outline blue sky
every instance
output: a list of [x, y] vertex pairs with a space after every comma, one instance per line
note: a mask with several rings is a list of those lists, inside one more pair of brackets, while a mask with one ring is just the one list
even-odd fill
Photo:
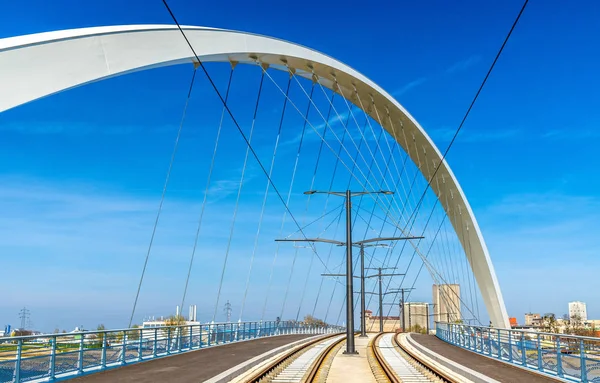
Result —
[[[103, 323], [111, 327], [126, 325], [143, 260], [191, 74], [186, 66], [142, 72], [75, 89], [0, 114], [0, 241], [3, 269], [0, 323], [17, 324], [17, 312], [24, 305], [31, 309], [35, 326], [45, 330]], [[598, 45], [600, 6], [594, 2], [532, 2], [528, 7], [447, 159], [472, 205], [486, 239], [510, 315], [521, 319], [525, 311], [565, 313], [570, 300], [587, 301], [589, 317], [600, 317], [597, 279], [600, 205], [596, 150], [600, 135]], [[171, 0], [172, 8], [182, 24], [228, 28], [275, 36], [317, 49], [354, 67], [393, 94], [422, 125], [442, 150], [446, 147], [522, 3], [514, 1], [448, 3], [443, 1], [405, 2], [337, 3], [195, 2]], [[167, 315], [178, 302], [203, 194], [206, 168], [197, 165], [210, 161], [210, 150], [196, 150], [203, 141], [214, 139], [214, 130], [185, 130], [137, 315]], [[45, 31], [103, 25], [172, 23], [161, 1], [54, 1], [36, 1], [4, 3], [0, 15], [0, 38]], [[236, 140], [221, 158], [231, 157], [231, 166], [217, 170], [204, 226], [205, 246], [221, 256], [228, 233], [245, 145]], [[218, 282], [218, 259], [205, 268], [196, 265], [190, 303], [197, 303], [206, 317], [212, 316], [214, 287]], [[232, 247], [224, 294], [225, 299], [245, 285], [248, 258], [241, 245]], [[262, 196], [247, 194], [237, 220], [238, 234], [250, 244]], [[219, 114], [206, 105], [217, 105], [213, 94], [211, 103], [191, 102], [189, 125], [204, 126], [218, 123]], [[262, 274], [252, 277], [250, 315], [259, 316], [264, 296]], [[278, 237], [282, 211], [274, 207], [265, 211], [267, 234]], [[289, 263], [281, 263], [275, 268], [274, 291], [285, 291]], [[249, 77], [235, 88], [238, 96], [255, 98], [257, 77]], [[256, 163], [250, 164], [245, 180], [262, 191], [264, 182]], [[413, 298], [430, 301], [430, 283], [425, 279]], [[237, 108], [245, 127], [250, 123], [252, 102]], [[308, 289], [313, 293], [320, 281], [314, 262]], [[270, 269], [272, 258], [258, 256], [254, 268]], [[257, 135], [261, 156], [269, 158], [265, 137]], [[299, 185], [294, 194], [300, 212], [304, 202]], [[292, 294], [299, 294], [305, 279], [298, 275]], [[227, 71], [213, 71], [218, 84], [224, 84]], [[306, 271], [310, 266], [306, 253], [296, 267]], [[194, 94], [210, 97], [206, 85]], [[269, 194], [269, 207], [277, 204], [274, 194]], [[294, 159], [291, 146], [282, 158]], [[288, 222], [283, 235], [294, 232]], [[310, 184], [308, 171], [300, 181]], [[274, 124], [275, 114], [264, 121]], [[287, 136], [292, 144], [298, 133]]]

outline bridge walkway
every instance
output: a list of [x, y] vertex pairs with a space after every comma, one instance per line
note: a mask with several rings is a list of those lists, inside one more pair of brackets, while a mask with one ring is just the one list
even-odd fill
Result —
[[415, 334], [411, 334], [412, 339], [424, 347], [436, 353], [461, 365], [494, 379], [499, 382], [514, 383], [551, 383], [562, 382], [562, 380], [555, 379], [537, 374], [518, 367], [514, 367], [507, 364], [460, 348], [449, 344], [431, 335]]
[[161, 382], [178, 383], [201, 382], [209, 379], [252, 358], [279, 347], [315, 335], [304, 334], [300, 335], [287, 335], [259, 338], [253, 340], [231, 343], [184, 353], [125, 366], [76, 378], [69, 381], [76, 383], [134, 383]]

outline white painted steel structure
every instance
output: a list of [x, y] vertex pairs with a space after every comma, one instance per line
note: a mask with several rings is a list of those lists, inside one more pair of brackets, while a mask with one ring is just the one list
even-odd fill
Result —
[[[0, 112], [49, 95], [92, 82], [150, 68], [195, 62], [195, 57], [176, 26], [164, 25], [134, 25], [77, 29], [51, 32], [0, 39]], [[367, 78], [348, 66], [326, 55], [302, 46], [274, 38], [233, 31], [201, 27], [184, 26], [183, 30], [200, 59], [205, 62], [231, 62], [267, 64], [274, 68], [293, 71], [299, 76], [316, 79], [325, 86], [352, 101], [359, 107], [357, 99], [367, 103], [365, 112], [378, 121], [399, 143], [418, 167], [426, 179], [430, 180], [443, 156], [420, 125], [393, 97]], [[475, 217], [463, 192], [448, 164], [444, 161], [431, 184], [432, 189], [440, 200], [456, 232], [469, 261], [493, 326], [509, 328], [508, 316], [489, 254]], [[407, 140], [413, 140], [409, 146]]]

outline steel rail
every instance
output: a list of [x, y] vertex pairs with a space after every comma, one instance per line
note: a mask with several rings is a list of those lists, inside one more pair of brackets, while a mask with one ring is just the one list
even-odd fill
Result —
[[315, 362], [314, 362], [304, 380], [305, 383], [313, 383], [318, 381], [317, 377], [323, 366], [325, 362], [328, 358], [333, 352], [336, 348], [347, 339], [344, 337], [334, 342], [330, 345], [321, 353]]
[[[316, 345], [324, 341], [333, 337], [340, 336], [340, 333], [336, 333], [321, 337], [305, 343], [298, 347], [284, 353], [273, 361], [258, 370], [244, 381], [248, 383], [256, 383], [263, 382], [275, 371], [287, 363], [292, 361], [295, 357], [299, 356], [307, 350]], [[332, 350], [329, 347], [322, 353], [325, 354]], [[315, 363], [313, 367], [320, 368], [321, 364]], [[337, 345], [340, 342], [333, 342]], [[342, 342], [346, 338], [341, 338]]]
[[423, 369], [425, 369], [428, 373], [433, 375], [436, 378], [443, 382], [454, 383], [459, 383], [459, 381], [450, 376], [439, 368], [433, 364], [426, 360], [421, 359], [413, 352], [407, 348], [402, 345], [398, 340], [399, 333], [393, 337], [393, 344], [405, 354], [400, 353], [405, 359], [414, 361]]
[[378, 333], [370, 344], [370, 347], [376, 362], [380, 368], [384, 373], [387, 379], [392, 383], [400, 383], [402, 382], [394, 372], [381, 353], [378, 344], [379, 340], [384, 333]]

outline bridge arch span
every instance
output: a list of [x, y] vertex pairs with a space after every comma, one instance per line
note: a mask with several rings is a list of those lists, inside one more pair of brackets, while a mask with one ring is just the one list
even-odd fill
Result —
[[[92, 82], [137, 71], [158, 67], [195, 62], [195, 57], [176, 26], [166, 25], [133, 25], [88, 28], [50, 32], [0, 39], [0, 112], [10, 109], [43, 97]], [[346, 65], [324, 54], [296, 44], [269, 37], [234, 31], [202, 27], [184, 26], [183, 30], [200, 59], [205, 62], [234, 62], [255, 64], [259, 62], [281, 70], [294, 69], [297, 75], [308, 78], [316, 76], [321, 84], [352, 101], [363, 100], [388, 114], [389, 118], [382, 118], [381, 125], [405, 150], [426, 179], [430, 180], [436, 167], [442, 160], [442, 155], [421, 126], [393, 97], [365, 76]], [[468, 201], [450, 168], [444, 159], [431, 185], [453, 226], [466, 254], [491, 320], [495, 327], [509, 328], [509, 321], [501, 292], [485, 242]], [[365, 112], [377, 120], [375, 109], [367, 106]], [[402, 137], [409, 137], [414, 145], [407, 145]], [[417, 155], [422, 150], [427, 156]], [[423, 161], [433, 161], [429, 165]]]

